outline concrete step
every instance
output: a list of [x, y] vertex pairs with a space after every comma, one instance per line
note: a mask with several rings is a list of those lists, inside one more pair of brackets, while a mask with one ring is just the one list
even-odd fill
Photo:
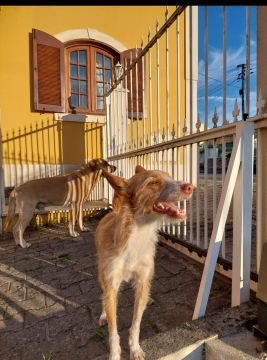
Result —
[[250, 331], [246, 329], [242, 329], [242, 331], [232, 335], [222, 338], [209, 341], [205, 342], [205, 360], [248, 360], [263, 359], [266, 354], [263, 353], [261, 343], [259, 339]]
[[[146, 360], [205, 360], [205, 356], [207, 344], [211, 344], [212, 349], [216, 348], [216, 341], [221, 341], [221, 338], [227, 338], [232, 339], [237, 334], [246, 330], [246, 327], [249, 322], [253, 322], [256, 318], [256, 304], [249, 302], [238, 307], [225, 309], [218, 313], [212, 314], [197, 320], [186, 322], [168, 331], [143, 340], [140, 344], [146, 354]], [[217, 353], [213, 350], [214, 356], [209, 355], [209, 360], [217, 360], [221, 359], [225, 360], [240, 359], [248, 360], [255, 359], [264, 359], [260, 357], [254, 357], [250, 353], [246, 353], [246, 341], [250, 348], [255, 349], [254, 344], [249, 343], [247, 338], [242, 337], [243, 340], [238, 342], [241, 346], [239, 350], [251, 357], [229, 357], [226, 355], [223, 357], [216, 357]], [[261, 342], [257, 339], [257, 345]], [[253, 336], [252, 332], [250, 335]]]

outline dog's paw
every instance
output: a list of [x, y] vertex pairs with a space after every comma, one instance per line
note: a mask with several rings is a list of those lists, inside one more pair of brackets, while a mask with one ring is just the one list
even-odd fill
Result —
[[70, 233], [71, 236], [76, 238], [77, 237], [79, 236], [79, 233], [75, 231], [71, 232], [73, 233]]
[[25, 249], [30, 247], [31, 245], [31, 244], [25, 241], [25, 242], [17, 244], [18, 246], [19, 244], [22, 248], [26, 248]]
[[130, 360], [144, 360], [145, 358], [145, 354], [141, 348], [140, 346], [139, 349], [131, 350], [130, 353]]
[[82, 232], [86, 232], [90, 230], [90, 229], [91, 228], [87, 227], [84, 226], [81, 230]]
[[102, 313], [100, 317], [98, 322], [101, 327], [106, 325], [107, 324], [107, 320], [105, 312], [104, 314]]

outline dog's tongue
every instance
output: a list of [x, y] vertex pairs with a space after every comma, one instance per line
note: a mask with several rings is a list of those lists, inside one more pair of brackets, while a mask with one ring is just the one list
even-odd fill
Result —
[[183, 210], [179, 208], [174, 204], [173, 203], [159, 202], [161, 203], [154, 204], [154, 210], [157, 212], [165, 214], [171, 217], [179, 219], [184, 220], [186, 216], [186, 214]]

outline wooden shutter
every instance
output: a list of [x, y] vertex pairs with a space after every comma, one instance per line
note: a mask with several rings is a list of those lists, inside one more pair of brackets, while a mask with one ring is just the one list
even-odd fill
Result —
[[32, 30], [33, 39], [33, 70], [34, 92], [34, 109], [39, 111], [58, 112], [65, 112], [65, 90], [64, 86], [65, 82], [64, 55], [64, 44], [52, 36], [42, 31], [35, 29]]
[[[144, 84], [145, 82], [145, 73], [143, 77], [142, 63], [141, 58], [137, 64], [138, 80], [138, 90], [136, 87], [136, 65], [132, 70], [132, 96], [131, 93], [131, 76], [127, 74], [127, 89], [129, 90], [128, 95], [128, 116], [130, 119], [133, 115], [133, 119], [142, 119], [144, 109], [143, 108], [143, 97], [142, 82], [144, 77]], [[131, 61], [131, 53], [132, 55], [132, 62], [136, 57], [136, 50], [134, 47], [133, 49], [129, 49], [125, 51], [120, 54], [120, 61], [123, 67], [127, 64], [127, 69], [130, 65]], [[137, 89], [138, 91], [138, 115], [137, 112]], [[137, 48], [137, 54], [141, 53], [141, 48]], [[145, 61], [144, 63], [144, 70], [145, 68]]]

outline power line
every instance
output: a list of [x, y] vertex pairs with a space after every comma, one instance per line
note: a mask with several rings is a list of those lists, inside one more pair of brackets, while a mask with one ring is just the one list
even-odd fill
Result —
[[[213, 88], [209, 87], [209, 91], [208, 94], [209, 96], [214, 94], [223, 89], [223, 87], [220, 83], [220, 85], [217, 85], [214, 87]], [[228, 82], [226, 82], [226, 86], [229, 87], [229, 86], [237, 88], [239, 88], [238, 86], [234, 85], [232, 85], [233, 83], [237, 81], [237, 79], [232, 79], [232, 76], [229, 80], [228, 78]], [[232, 82], [229, 82], [230, 81]]]
[[[223, 83], [223, 81], [212, 77], [210, 76], [208, 76], [208, 78], [220, 83]], [[200, 72], [199, 73], [199, 74], [204, 76], [206, 75]]]

